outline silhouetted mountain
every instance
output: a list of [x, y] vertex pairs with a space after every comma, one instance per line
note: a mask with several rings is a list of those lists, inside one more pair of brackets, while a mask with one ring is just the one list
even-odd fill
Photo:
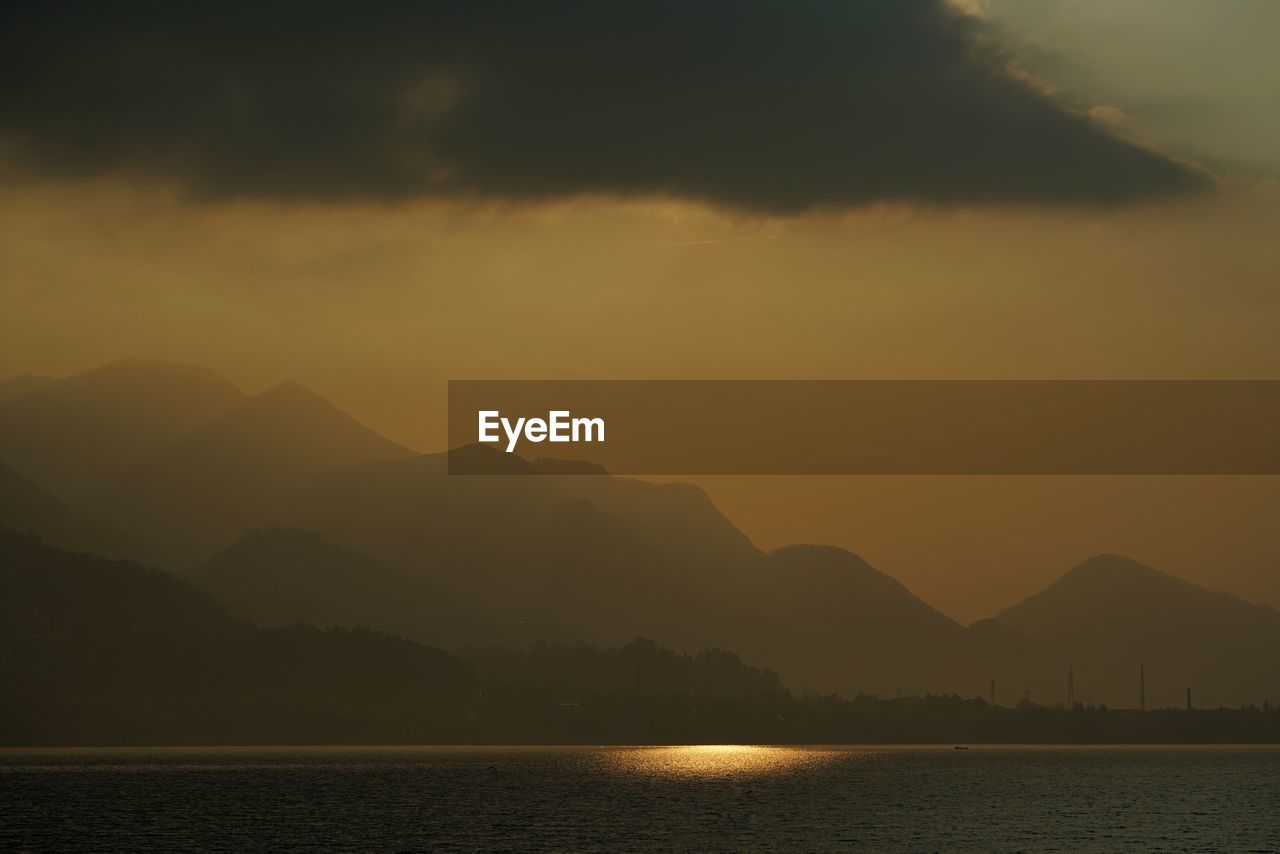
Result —
[[40, 644], [53, 644], [71, 654], [98, 652], [100, 647], [123, 642], [140, 650], [153, 646], [171, 647], [176, 643], [230, 637], [250, 631], [248, 626], [234, 617], [224, 606], [171, 575], [132, 563], [50, 547], [33, 535], [0, 531], [0, 578], [4, 595], [0, 597], [0, 623], [7, 639], [20, 638]]
[[1043, 644], [1056, 658], [1058, 685], [1064, 685], [1066, 665], [1073, 665], [1078, 700], [1091, 693], [1097, 702], [1137, 706], [1139, 691], [1139, 665], [1145, 665], [1147, 706], [1183, 705], [1188, 686], [1197, 705], [1236, 704], [1280, 697], [1280, 672], [1275, 665], [1275, 650], [1280, 649], [1280, 611], [1208, 590], [1121, 556], [1101, 555], [1086, 560], [1044, 590], [1001, 613], [996, 619]]
[[0, 531], [0, 690], [7, 701], [0, 705], [0, 738], [6, 743], [217, 743], [432, 739], [454, 734], [477, 690], [468, 665], [453, 656], [389, 635], [365, 630], [290, 628], [259, 631], [232, 615], [223, 605], [175, 577], [130, 563], [54, 549], [31, 536]]
[[60, 498], [74, 500], [104, 478], [126, 470], [194, 428], [242, 403], [245, 396], [225, 379], [204, 368], [147, 360], [126, 360], [62, 379], [21, 383], [25, 388], [0, 402], [0, 459]]
[[[893, 625], [905, 636], [933, 637], [939, 615], [925, 607], [899, 609], [897, 599], [911, 597], [898, 585], [829, 584], [840, 575], [801, 572], [779, 584], [753, 583], [790, 559], [763, 556], [696, 487], [601, 476], [541, 477], [450, 477], [446, 454], [412, 457], [300, 387], [286, 384], [240, 403], [156, 449], [94, 491], [91, 504], [121, 528], [144, 533], [165, 565], [184, 568], [225, 547], [250, 529], [283, 523], [323, 534], [330, 542], [365, 553], [399, 577], [435, 592], [421, 596], [387, 593], [396, 585], [377, 573], [372, 599], [407, 603], [446, 597], [461, 611], [482, 602], [504, 624], [559, 637], [617, 643], [647, 633], [684, 647], [725, 646], [769, 652], [771, 665], [803, 672], [802, 687], [878, 690], [917, 684], [897, 674], [919, 672], [919, 645], [903, 641], [887, 659], [874, 661], [857, 651], [877, 646], [859, 624], [857, 613], [900, 615]], [[350, 622], [367, 615], [371, 625], [458, 644], [476, 638], [436, 615], [425, 629], [421, 620], [370, 603], [330, 578], [346, 608], [331, 611], [293, 585], [308, 620]], [[502, 472], [577, 471], [572, 465], [543, 460], [535, 464], [489, 448], [472, 447], [453, 452], [476, 456]], [[843, 601], [846, 619], [811, 619], [825, 605]], [[832, 656], [829, 645], [855, 645], [855, 651]], [[267, 621], [274, 625], [292, 616], [277, 609]], [[806, 589], [814, 598], [814, 615], [805, 615]], [[248, 611], [248, 599], [234, 600]]]
[[34, 532], [51, 539], [50, 534], [75, 525], [66, 506], [5, 464], [0, 463], [0, 525], [12, 531], [25, 532]]
[[[637, 627], [654, 614], [653, 590], [643, 566], [654, 565], [650, 549], [636, 532], [586, 501], [567, 495], [552, 478], [517, 475], [449, 476], [445, 454], [371, 464], [322, 476], [300, 497], [289, 522], [368, 553], [407, 574], [423, 578], [460, 601], [481, 602], [508, 619], [572, 627], [584, 638], [619, 641], [635, 636]], [[626, 602], [637, 611], [620, 624], [614, 623]], [[513, 456], [508, 465], [529, 465]]]
[[24, 374], [0, 379], [0, 404], [24, 396], [42, 388], [53, 382], [53, 378], [48, 376]]
[[[723, 515], [702, 489], [687, 483], [654, 483], [618, 477], [598, 476], [574, 476], [555, 479], [556, 486], [567, 495], [586, 500], [602, 511], [622, 520], [657, 553], [680, 566], [686, 584], [700, 579], [718, 589], [725, 581], [723, 567], [726, 563], [750, 560], [759, 554], [748, 538]], [[547, 464], [539, 462], [540, 470]]]
[[444, 454], [428, 455], [427, 470], [436, 473], [443, 470], [447, 460], [454, 460], [463, 472], [483, 471], [489, 474], [538, 474], [553, 477], [554, 494], [571, 499], [584, 499], [605, 513], [624, 520], [645, 542], [667, 557], [700, 568], [708, 557], [722, 562], [727, 558], [744, 559], [758, 554], [747, 537], [726, 518], [700, 488], [686, 482], [656, 483], [610, 476], [598, 465], [579, 461], [542, 458], [529, 462], [515, 454], [507, 454], [488, 446], [467, 445]]
[[278, 627], [300, 624], [320, 626], [364, 626], [405, 636], [421, 643], [452, 646], [462, 643], [521, 643], [554, 635], [549, 628], [532, 637], [526, 629], [450, 599], [424, 580], [398, 571], [365, 554], [335, 544], [316, 534], [294, 529], [274, 528], [251, 531], [235, 544], [206, 561], [193, 576], [194, 583], [260, 627]]
[[955, 622], [918, 599], [901, 583], [873, 567], [857, 555], [835, 546], [795, 545], [771, 551], [766, 567], [767, 599], [776, 614], [791, 620], [802, 620], [816, 626], [839, 627], [851, 622], [871, 628], [888, 631], [899, 625], [928, 628], [929, 632], [954, 634], [960, 627]]
[[34, 533], [47, 542], [66, 548], [99, 552], [112, 555], [125, 555], [134, 553], [140, 547], [104, 524], [82, 517], [5, 464], [0, 463], [0, 528], [21, 533]]
[[222, 417], [208, 424], [173, 448], [175, 454], [194, 452], [219, 455], [238, 465], [249, 463], [272, 468], [311, 472], [340, 469], [376, 460], [410, 457], [412, 452], [369, 429], [322, 397], [295, 382], [282, 382], [250, 398]]
[[[710, 649], [696, 655], [679, 654], [642, 639], [617, 649], [539, 643], [524, 652], [487, 648], [466, 651], [481, 677], [461, 658], [377, 631], [299, 627], [258, 630], [230, 615], [225, 608], [178, 579], [133, 564], [50, 548], [33, 537], [0, 532], [0, 723], [0, 744], [128, 744], [445, 743], [968, 742], [991, 741], [1140, 742], [1273, 741], [1280, 736], [1280, 713], [1273, 709], [1140, 713], [1077, 709], [1073, 713], [1024, 703], [1015, 710], [947, 695], [891, 699], [790, 696], [773, 673], [744, 663], [733, 653]], [[848, 556], [819, 558], [849, 564]]]
[[[409, 574], [425, 578], [462, 602], [482, 602], [510, 620], [558, 625], [568, 635], [611, 645], [647, 632], [684, 648], [721, 647], [736, 649], [791, 678], [796, 686], [846, 691], [928, 688], [926, 674], [947, 675], [950, 671], [936, 649], [948, 650], [962, 633], [960, 627], [913, 597], [905, 588], [841, 549], [796, 548], [765, 557], [715, 507], [701, 490], [684, 484], [657, 484], [605, 476], [542, 477], [523, 475], [449, 476], [446, 455], [431, 455], [337, 472], [322, 479], [302, 500], [294, 523], [361, 549]], [[495, 457], [507, 472], [528, 472], [531, 465], [515, 456], [475, 447], [457, 452]]]
[[[580, 463], [525, 459], [481, 445], [420, 457], [367, 429], [328, 402], [291, 382], [249, 398], [206, 370], [162, 363], [124, 362], [63, 380], [9, 382], [0, 409], [0, 460], [11, 460], [12, 472], [0, 469], [0, 520], [70, 545], [107, 549], [79, 520], [98, 518], [145, 541], [162, 566], [188, 571], [256, 528], [287, 526], [319, 535], [275, 532], [250, 536], [206, 565], [204, 583], [266, 626], [298, 620], [345, 625], [362, 623], [444, 645], [578, 639], [610, 646], [653, 635], [681, 649], [730, 648], [782, 674], [795, 689], [886, 694], [943, 691], [986, 697], [992, 676], [1002, 703], [1028, 692], [1041, 703], [1064, 699], [1067, 665], [1075, 666], [1077, 699], [1136, 704], [1136, 665], [1147, 664], [1149, 704], [1179, 702], [1189, 686], [1198, 704], [1280, 697], [1265, 651], [1277, 640], [1276, 613], [1189, 585], [1119, 558], [1094, 558], [1045, 591], [997, 617], [963, 629], [856, 556], [840, 549], [799, 545], [763, 555], [696, 487], [581, 473]], [[36, 471], [76, 488], [64, 506]], [[449, 475], [449, 459], [494, 472], [483, 476]]]
[[[997, 704], [1012, 706], [1029, 698], [1048, 705], [1065, 701], [1066, 671], [1058, 656], [1047, 645], [995, 617], [976, 621], [966, 628], [963, 648], [964, 660], [957, 674], [966, 685], [964, 693], [990, 699], [993, 679]], [[1080, 702], [1086, 701], [1085, 693], [1081, 691]], [[1106, 701], [1101, 697], [1097, 697], [1098, 703]]]
[[861, 692], [889, 695], [899, 690], [910, 693], [966, 688], [952, 684], [963, 631], [954, 621], [923, 603], [901, 584], [846, 550], [828, 546], [796, 545], [770, 552], [744, 587], [745, 607], [773, 623], [774, 630], [757, 638], [743, 637], [731, 645], [752, 659], [778, 670], [793, 685], [850, 695]]
[[319, 396], [294, 383], [283, 383], [255, 396], [142, 459], [138, 464], [95, 490], [88, 504], [124, 530], [145, 532], [157, 555], [166, 565], [184, 567], [231, 543], [248, 528], [271, 525], [292, 502], [294, 493], [317, 474], [373, 461], [409, 457], [411, 452], [373, 432]]
[[[368, 554], [407, 577], [425, 581], [457, 603], [482, 603], [506, 622], [609, 645], [649, 632], [684, 648], [721, 647], [736, 649], [787, 676], [798, 687], [850, 693], [939, 690], [976, 691], [987, 682], [960, 667], [965, 635], [959, 626], [853, 555], [835, 548], [798, 547], [763, 556], [714, 506], [700, 489], [683, 484], [657, 484], [605, 476], [536, 477], [528, 461], [474, 446], [454, 452], [486, 456], [512, 475], [449, 476], [446, 454], [378, 462], [326, 474], [313, 482], [286, 513], [286, 521]], [[461, 634], [435, 642], [468, 642], [470, 637]], [[401, 625], [370, 624], [410, 632]]]

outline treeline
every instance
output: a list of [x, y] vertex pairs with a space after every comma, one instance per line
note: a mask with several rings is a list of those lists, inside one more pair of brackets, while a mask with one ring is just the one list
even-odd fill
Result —
[[750, 743], [799, 744], [956, 744], [983, 743], [1138, 744], [1280, 743], [1280, 709], [1271, 706], [1188, 710], [1168, 709], [1148, 711], [1047, 707], [1024, 702], [1015, 708], [993, 706], [983, 700], [946, 695], [884, 699], [862, 694], [851, 701], [837, 696], [817, 697], [741, 690], [735, 695], [697, 696], [691, 693], [648, 694], [624, 692], [583, 695], [557, 701], [540, 690], [522, 692], [506, 687], [496, 693], [487, 688], [485, 701], [478, 704], [474, 741], [485, 743], [589, 744]]

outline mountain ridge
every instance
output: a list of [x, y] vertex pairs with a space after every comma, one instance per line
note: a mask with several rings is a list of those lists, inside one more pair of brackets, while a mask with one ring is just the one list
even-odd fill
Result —
[[76, 500], [100, 480], [130, 468], [158, 447], [166, 446], [184, 433], [238, 404], [247, 396], [224, 378], [207, 368], [157, 360], [123, 359], [91, 370], [43, 382], [0, 402], [0, 458], [62, 500]]
[[1039, 592], [1000, 612], [994, 619], [1042, 643], [1064, 670], [1069, 663], [1108, 696], [1128, 694], [1136, 705], [1139, 670], [1148, 675], [1147, 698], [1151, 704], [1178, 704], [1189, 687], [1200, 702], [1215, 705], [1250, 696], [1255, 702], [1280, 696], [1280, 674], [1266, 665], [1273, 649], [1280, 648], [1280, 611], [1186, 581], [1126, 557], [1104, 554], [1086, 559]]
[[[1096, 696], [1127, 704], [1138, 657], [1170, 700], [1173, 683], [1195, 684], [1205, 700], [1279, 696], [1256, 638], [1271, 642], [1278, 612], [1175, 579], [1128, 558], [1096, 554], [1045, 588], [986, 620], [964, 627], [855, 554], [835, 546], [793, 545], [763, 553], [697, 486], [579, 473], [575, 466], [472, 447], [419, 455], [384, 438], [299, 383], [285, 381], [251, 396], [235, 390], [231, 404], [217, 391], [219, 412], [149, 451], [123, 475], [110, 474], [88, 500], [67, 504], [72, 514], [96, 510], [126, 533], [141, 534], [167, 568], [188, 572], [217, 554], [229, 554], [266, 579], [279, 568], [302, 602], [314, 592], [311, 617], [360, 621], [362, 611], [349, 606], [366, 593], [382, 604], [368, 612], [414, 634], [394, 600], [437, 596], [469, 611], [490, 611], [499, 626], [521, 625], [559, 640], [625, 643], [638, 636], [655, 636], [685, 648], [732, 648], [781, 673], [794, 686], [848, 694], [945, 691], [985, 695], [988, 682], [1041, 697], [1060, 697], [1068, 666]], [[84, 374], [100, 410], [118, 385], [126, 408], [141, 388], [192, 381], [198, 390], [161, 396], [159, 407], [222, 385], [216, 374], [189, 367], [128, 361]], [[265, 560], [234, 550], [249, 531], [283, 525], [331, 543], [333, 551], [312, 551], [302, 542]], [[93, 408], [44, 410], [56, 423], [50, 434], [67, 442], [96, 427]], [[6, 444], [4, 415], [15, 403], [65, 387], [53, 380], [0, 406], [0, 461], [22, 453], [22, 442]], [[459, 453], [501, 463], [500, 474], [471, 477], [449, 475], [449, 464]], [[388, 581], [377, 594], [358, 588], [364, 559], [362, 555], [407, 582]], [[416, 635], [444, 644], [471, 643], [476, 638], [442, 622], [440, 633]], [[308, 592], [305, 562], [322, 571], [331, 558], [334, 576]], [[55, 505], [28, 497], [22, 507], [45, 506], [46, 528], [57, 531]], [[173, 432], [173, 422], [149, 437]]]

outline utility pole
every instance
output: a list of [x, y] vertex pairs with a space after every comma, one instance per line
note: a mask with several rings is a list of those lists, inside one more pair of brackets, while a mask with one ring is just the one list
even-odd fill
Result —
[[1191, 690], [1189, 686], [1186, 690], [1186, 707], [1187, 711], [1191, 711], [1192, 707], [1192, 699]]
[[1075, 690], [1073, 668], [1069, 664], [1067, 676], [1067, 706], [1068, 710], [1073, 709], [1075, 705]]

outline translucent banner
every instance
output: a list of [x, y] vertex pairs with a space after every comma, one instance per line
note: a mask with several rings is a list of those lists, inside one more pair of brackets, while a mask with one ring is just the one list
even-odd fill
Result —
[[[1255, 475], [1280, 473], [1280, 381], [467, 381], [449, 382], [450, 472], [458, 474], [564, 472], [632, 474], [944, 474]], [[520, 465], [540, 458], [579, 461], [577, 465]]]

